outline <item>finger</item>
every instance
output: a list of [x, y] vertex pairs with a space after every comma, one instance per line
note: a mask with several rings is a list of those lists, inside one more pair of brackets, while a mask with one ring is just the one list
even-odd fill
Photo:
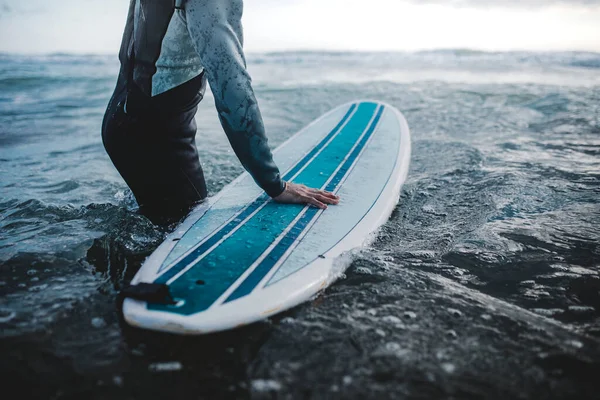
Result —
[[336, 195], [330, 192], [322, 191], [320, 191], [320, 194], [331, 199], [338, 200], [339, 200], [339, 196]]
[[321, 209], [327, 209], [327, 205], [316, 199], [317, 198], [307, 196], [305, 199], [307, 203]]
[[314, 194], [318, 194], [323, 196], [328, 197], [332, 199], [339, 199], [339, 196], [336, 195], [330, 192], [323, 190], [316, 189], [312, 189], [312, 191]]
[[337, 204], [338, 202], [338, 200], [334, 198], [328, 197], [325, 196], [320, 194], [316, 194], [314, 197], [323, 203], [330, 204]]
[[[331, 193], [323, 191], [319, 191], [315, 192], [314, 196], [320, 196], [325, 199], [327, 203], [332, 204], [338, 204], [340, 199], [339, 197]], [[323, 201], [322, 198], [321, 201]]]

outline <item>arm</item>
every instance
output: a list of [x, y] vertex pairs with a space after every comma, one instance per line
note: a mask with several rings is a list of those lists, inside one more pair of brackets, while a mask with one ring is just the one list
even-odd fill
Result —
[[190, 34], [194, 42], [215, 99], [215, 103], [222, 126], [235, 153], [244, 167], [249, 172], [260, 187], [272, 197], [276, 197], [283, 192], [284, 186], [268, 145], [262, 118], [251, 84], [251, 79], [247, 71], [242, 46], [243, 42], [241, 21], [243, 5], [241, 0], [188, 0], [185, 4], [188, 28]]
[[243, 40], [241, 19], [243, 10], [243, 0], [188, 0], [185, 4], [188, 29], [206, 73], [215, 101], [220, 120], [232, 147], [243, 166], [252, 176], [259, 186], [278, 202], [289, 203], [307, 203], [320, 208], [327, 208], [326, 204], [337, 204], [340, 198], [327, 192], [292, 183], [283, 183], [270, 151], [260, 111], [251, 84], [251, 79], [247, 71], [243, 48]]

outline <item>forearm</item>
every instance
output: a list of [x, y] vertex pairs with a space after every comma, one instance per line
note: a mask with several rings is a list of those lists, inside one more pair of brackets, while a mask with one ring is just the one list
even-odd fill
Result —
[[256, 113], [249, 109], [248, 116], [243, 118], [244, 122], [239, 127], [234, 127], [230, 125], [230, 120], [238, 121], [238, 118], [228, 118], [221, 113], [219, 115], [222, 125], [230, 143], [236, 155], [246, 170], [251, 174], [258, 185], [271, 197], [275, 197], [283, 191], [283, 181], [281, 180], [280, 173], [273, 159], [264, 130], [262, 119], [258, 110], [258, 105], [249, 107], [257, 109]]
[[251, 84], [251, 79], [247, 71], [242, 46], [242, 29], [241, 25], [242, 7], [242, 0], [190, 0], [186, 2], [187, 26], [195, 43], [213, 93], [220, 120], [233, 149], [244, 167], [270, 196], [275, 197], [283, 191], [283, 186], [278, 169], [274, 162], [268, 143], [262, 118]]

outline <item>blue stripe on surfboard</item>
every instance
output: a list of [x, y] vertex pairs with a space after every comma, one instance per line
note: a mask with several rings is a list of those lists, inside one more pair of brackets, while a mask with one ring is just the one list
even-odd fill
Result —
[[[155, 304], [147, 304], [148, 309], [166, 311], [179, 314], [188, 315], [203, 311], [212, 305], [281, 234], [286, 227], [295, 220], [305, 207], [301, 205], [282, 205], [272, 202], [268, 202], [233, 233], [212, 250], [183, 270], [181, 274], [168, 285], [174, 298], [186, 300], [178, 307]], [[374, 116], [377, 103], [361, 103], [353, 117], [321, 152], [292, 181], [315, 187], [322, 187], [331, 177], [366, 130]], [[154, 282], [167, 283], [166, 273]]]
[[157, 283], [165, 283], [207, 251], [224, 237], [231, 232], [241, 223], [247, 218], [270, 198], [266, 195], [262, 195], [255, 200], [236, 217], [230, 221], [223, 227], [216, 232], [199, 246], [185, 256], [171, 268], [167, 270], [154, 281]]
[[[266, 194], [263, 194], [240, 212], [237, 216], [215, 232], [207, 239], [178, 261], [162, 275], [158, 278], [165, 283], [207, 251], [224, 237], [232, 231], [263, 204], [270, 199]], [[292, 168], [286, 172], [283, 179], [288, 181], [313, 158], [327, 143], [332, 137], [336, 135], [358, 106], [353, 103], [344, 116], [334, 128], [308, 153], [298, 162]], [[160, 272], [164, 265], [158, 271]]]
[[[253, 271], [235, 290], [225, 301], [224, 303], [232, 301], [250, 294], [263, 279], [281, 259], [287, 250], [295, 243], [298, 238], [317, 215], [319, 210], [313, 207], [309, 207], [306, 211], [304, 215], [293, 225], [289, 231]], [[384, 107], [382, 106], [379, 110], [369, 129], [344, 163], [324, 189], [333, 193], [337, 188], [372, 135], [381, 117]]]
[[356, 103], [352, 105], [346, 114], [342, 119], [330, 133], [316, 146], [299, 162], [284, 175], [283, 179], [287, 181], [291, 179], [295, 175], [305, 166], [310, 159], [316, 155], [339, 130], [357, 107]]

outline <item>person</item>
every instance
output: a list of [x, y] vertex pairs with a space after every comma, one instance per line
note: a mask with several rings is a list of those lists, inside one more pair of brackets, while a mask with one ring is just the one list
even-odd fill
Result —
[[102, 125], [102, 140], [107, 153], [135, 197], [141, 212], [155, 222], [176, 220], [187, 214], [192, 207], [207, 196], [207, 189], [195, 142], [196, 126], [195, 115], [208, 83], [214, 96], [220, 122], [237, 157], [259, 186], [275, 201], [283, 203], [304, 203], [324, 209], [330, 204], [338, 204], [339, 197], [329, 192], [283, 181], [271, 153], [259, 107], [252, 88], [243, 50], [242, 22], [243, 0], [131, 0], [119, 55], [121, 66], [114, 92], [108, 104]]

